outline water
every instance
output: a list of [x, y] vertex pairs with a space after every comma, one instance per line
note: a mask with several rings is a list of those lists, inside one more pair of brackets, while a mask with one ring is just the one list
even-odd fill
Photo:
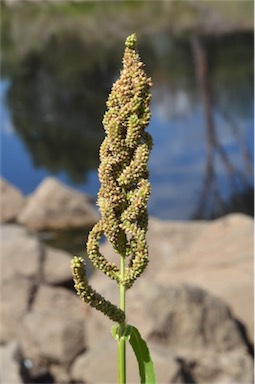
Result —
[[[189, 37], [175, 37], [167, 31], [151, 32], [146, 38], [142, 35], [139, 46], [141, 56], [146, 65], [147, 72], [153, 79], [152, 119], [148, 129], [155, 141], [149, 164], [152, 193], [149, 205], [149, 213], [163, 219], [181, 220], [214, 218], [229, 212], [242, 211], [252, 214], [251, 194], [253, 187], [252, 161], [253, 150], [253, 36], [249, 33], [236, 33], [226, 36], [206, 36], [200, 41], [207, 70], [206, 76], [201, 79], [197, 70], [199, 58]], [[12, 55], [3, 49], [3, 76], [0, 84], [1, 106], [2, 175], [26, 195], [32, 193], [45, 177], [53, 175], [66, 184], [96, 197], [99, 186], [97, 174], [99, 147], [104, 137], [104, 131], [101, 123], [107, 97], [113, 82], [118, 77], [124, 41], [120, 40], [92, 49], [90, 43], [82, 41], [78, 32], [64, 38], [57, 35], [50, 38], [38, 49], [27, 49], [24, 53], [16, 52], [14, 43]], [[13, 64], [10, 57], [16, 57], [17, 64]], [[206, 101], [203, 95], [210, 95]]]

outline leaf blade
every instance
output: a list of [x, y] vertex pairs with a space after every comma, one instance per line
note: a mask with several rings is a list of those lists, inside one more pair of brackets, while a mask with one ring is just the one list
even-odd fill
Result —
[[142, 338], [137, 328], [131, 326], [131, 332], [129, 341], [134, 352], [137, 360], [139, 369], [141, 384], [156, 384], [156, 380], [153, 362], [150, 356], [150, 353], [145, 341]]

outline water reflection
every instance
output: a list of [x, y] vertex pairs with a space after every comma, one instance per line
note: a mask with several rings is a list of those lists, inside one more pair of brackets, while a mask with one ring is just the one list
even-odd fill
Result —
[[[251, 139], [253, 58], [251, 47], [253, 37], [248, 34], [217, 38], [174, 38], [165, 31], [142, 39], [139, 48], [147, 69], [154, 81], [152, 110], [154, 115], [150, 127], [155, 140], [155, 145], [151, 161], [151, 177], [154, 194], [150, 204], [151, 213], [164, 218], [211, 218], [233, 209], [229, 205], [232, 198], [237, 208], [237, 201], [243, 202], [238, 209], [248, 210], [243, 195], [252, 188], [251, 159], [251, 146], [247, 139]], [[98, 165], [98, 150], [104, 136], [102, 121], [106, 100], [112, 83], [118, 75], [122, 50], [120, 44], [103, 44], [96, 50], [91, 42], [85, 43], [76, 34], [64, 38], [54, 35], [39, 50], [26, 53], [13, 72], [9, 71], [10, 86], [7, 95], [7, 99], [16, 133], [24, 143], [32, 159], [34, 168], [46, 168], [48, 172], [65, 171], [74, 185], [86, 182], [87, 171], [96, 170]]]
[[[225, 170], [226, 177], [229, 178], [229, 182], [231, 186], [232, 192], [235, 196], [236, 203], [241, 209], [242, 203], [242, 197], [240, 193], [240, 189], [244, 191], [249, 190], [250, 185], [249, 180], [251, 173], [251, 169], [252, 159], [243, 139], [240, 134], [238, 126], [234, 122], [223, 109], [219, 111], [229, 126], [230, 130], [236, 141], [239, 144], [244, 163], [244, 167], [242, 171], [236, 169], [229, 156], [227, 150], [220, 141], [219, 136], [216, 130], [215, 118], [213, 112], [213, 95], [212, 88], [209, 81], [210, 77], [207, 53], [201, 38], [197, 36], [193, 36], [190, 40], [194, 58], [198, 87], [201, 97], [202, 105], [204, 110], [206, 139], [206, 157], [204, 178], [201, 191], [201, 195], [194, 216], [196, 218], [218, 215], [225, 212], [226, 209], [224, 201], [221, 195], [220, 184], [217, 178], [217, 173], [215, 159], [217, 154], [221, 163]], [[216, 207], [216, 212], [210, 212], [212, 206]]]
[[107, 80], [107, 75], [110, 67], [114, 72], [114, 63], [112, 63], [111, 56], [107, 58], [108, 52], [102, 54], [105, 65], [102, 65], [102, 60], [89, 57], [86, 47], [76, 38], [63, 41], [54, 38], [50, 40], [41, 52], [29, 53], [20, 64], [19, 72], [13, 77], [8, 94], [8, 103], [12, 111], [13, 121], [17, 132], [24, 142], [32, 158], [35, 167], [46, 167], [49, 171], [54, 172], [65, 170], [74, 182], [82, 182], [88, 170], [98, 168], [98, 148], [104, 136], [101, 120], [106, 98], [111, 80]]

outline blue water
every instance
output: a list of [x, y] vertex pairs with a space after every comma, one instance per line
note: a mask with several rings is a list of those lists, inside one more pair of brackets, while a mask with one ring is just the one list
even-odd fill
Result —
[[[185, 107], [182, 114], [169, 115], [169, 110], [156, 100], [152, 105], [152, 117], [149, 129], [154, 141], [154, 145], [149, 164], [152, 189], [152, 194], [149, 204], [149, 213], [163, 219], [188, 219], [192, 217], [200, 200], [205, 172], [206, 147], [205, 142], [205, 125], [202, 107], [199, 103], [191, 107]], [[44, 178], [51, 175], [57, 178], [66, 184], [95, 197], [99, 188], [99, 183], [96, 169], [88, 172], [86, 182], [82, 184], [77, 184], [71, 181], [68, 175], [64, 170], [60, 172], [52, 174], [44, 167], [35, 167], [30, 155], [21, 139], [16, 132], [12, 119], [12, 114], [6, 102], [6, 94], [10, 85], [9, 79], [4, 79], [0, 82], [1, 108], [1, 172], [3, 177], [18, 188], [26, 195], [32, 193]], [[236, 171], [245, 172], [245, 165], [239, 142], [234, 138], [229, 126], [216, 113], [214, 117], [220, 140], [228, 156]], [[217, 177], [217, 182], [222, 198], [226, 200], [234, 193], [242, 192], [242, 186], [237, 176], [231, 179], [218, 156], [215, 156], [215, 166]], [[242, 118], [236, 123], [240, 128], [239, 133], [251, 157], [253, 157], [253, 117]], [[252, 174], [247, 177], [249, 185], [253, 184]], [[182, 93], [185, 97], [185, 89]]]

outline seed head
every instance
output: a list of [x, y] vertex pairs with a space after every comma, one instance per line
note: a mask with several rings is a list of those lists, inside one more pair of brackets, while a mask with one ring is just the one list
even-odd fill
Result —
[[[149, 133], [145, 131], [151, 116], [149, 107], [151, 99], [150, 88], [152, 84], [151, 80], [144, 72], [144, 66], [136, 50], [137, 36], [133, 34], [126, 39], [123, 61], [123, 68], [120, 74], [120, 78], [114, 83], [107, 102], [107, 108], [103, 120], [106, 136], [100, 148], [100, 164], [98, 172], [101, 185], [98, 195], [97, 203], [101, 212], [101, 220], [94, 226], [89, 235], [87, 243], [87, 253], [94, 266], [102, 271], [108, 276], [127, 288], [130, 288], [143, 271], [148, 263], [148, 249], [146, 239], [146, 234], [148, 223], [147, 202], [150, 195], [150, 189], [148, 165], [149, 154], [152, 148], [152, 139]], [[72, 265], [76, 289], [83, 300], [105, 313], [107, 309], [115, 319], [122, 314], [114, 314], [113, 306], [99, 295], [88, 285], [81, 260], [76, 258]], [[129, 258], [129, 264], [126, 268], [125, 277], [120, 276], [120, 271], [116, 263], [111, 263], [100, 253], [99, 246], [100, 238], [105, 235], [118, 254]]]

